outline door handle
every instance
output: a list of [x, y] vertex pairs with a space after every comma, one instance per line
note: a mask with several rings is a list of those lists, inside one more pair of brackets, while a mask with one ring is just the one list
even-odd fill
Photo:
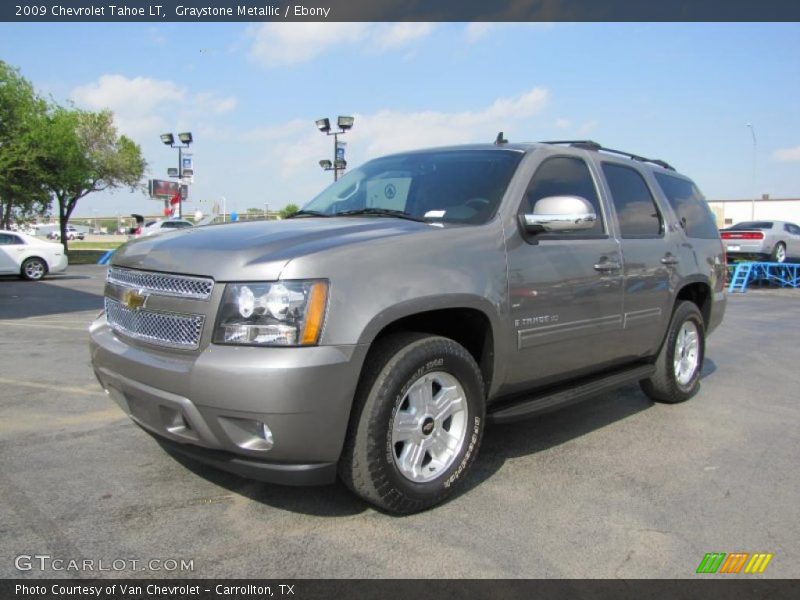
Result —
[[678, 264], [679, 263], [679, 259], [678, 258], [671, 255], [668, 255], [661, 258], [660, 262], [665, 265], [669, 266]]
[[621, 266], [619, 263], [611, 261], [604, 261], [594, 265], [594, 269], [598, 271], [605, 272], [620, 270]]

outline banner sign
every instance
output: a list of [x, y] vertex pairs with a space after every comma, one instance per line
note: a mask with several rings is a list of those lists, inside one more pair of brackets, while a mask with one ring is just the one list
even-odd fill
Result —
[[180, 191], [180, 183], [166, 180], [151, 179], [148, 183], [149, 194], [152, 199], [168, 199], [170, 198]]

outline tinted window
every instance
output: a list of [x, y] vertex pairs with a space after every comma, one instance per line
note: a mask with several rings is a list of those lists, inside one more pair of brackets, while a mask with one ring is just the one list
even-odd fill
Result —
[[15, 235], [11, 234], [0, 234], [0, 245], [16, 245], [23, 244], [22, 239]]
[[183, 228], [192, 227], [192, 224], [187, 222], [176, 222], [174, 225], [175, 228]]
[[790, 223], [786, 223], [784, 226], [785, 230], [790, 233], [796, 235], [800, 234], [800, 229], [797, 225]]
[[442, 150], [394, 155], [370, 161], [351, 171], [304, 206], [302, 210], [319, 212], [332, 216], [348, 211], [371, 210], [399, 210], [416, 217], [456, 223], [484, 223], [494, 215], [523, 153], [509, 150]]
[[592, 176], [586, 164], [582, 159], [571, 157], [553, 157], [545, 160], [539, 167], [532, 178], [527, 189], [521, 208], [521, 212], [532, 213], [536, 202], [545, 197], [566, 195], [582, 197], [590, 203], [594, 209], [597, 217], [594, 227], [580, 233], [600, 234], [604, 232], [602, 213], [598, 196]]
[[688, 237], [697, 238], [714, 239], [718, 238], [718, 231], [715, 218], [706, 201], [694, 183], [685, 179], [656, 172], [655, 177]]
[[728, 229], [735, 230], [762, 229], [772, 229], [773, 226], [773, 222], [769, 222], [763, 221], [759, 222], [753, 221], [748, 222], [743, 222], [736, 224]]
[[662, 220], [652, 195], [642, 176], [635, 169], [608, 163], [603, 163], [603, 171], [610, 190], [616, 211], [622, 237], [644, 237], [659, 236], [662, 231]]

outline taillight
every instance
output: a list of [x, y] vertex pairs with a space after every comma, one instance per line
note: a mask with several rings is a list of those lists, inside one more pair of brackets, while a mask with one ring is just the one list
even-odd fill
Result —
[[721, 232], [721, 239], [731, 239], [754, 240], [763, 240], [765, 236], [763, 232]]

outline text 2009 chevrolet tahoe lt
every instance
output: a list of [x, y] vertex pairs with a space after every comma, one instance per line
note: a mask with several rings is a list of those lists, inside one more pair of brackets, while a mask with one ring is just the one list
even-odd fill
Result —
[[114, 256], [105, 291], [105, 312], [91, 327], [91, 356], [98, 380], [129, 416], [168, 447], [206, 463], [263, 481], [296, 484], [329, 483], [338, 475], [355, 493], [387, 511], [408, 514], [444, 500], [465, 476], [477, 455], [486, 422], [522, 418], [635, 380], [654, 401], [681, 402], [697, 392], [706, 337], [722, 320], [725, 305], [723, 248], [712, 215], [695, 185], [664, 163], [604, 149], [592, 142], [460, 146], [398, 154], [370, 161], [327, 188], [291, 220], [200, 227], [127, 243]]

